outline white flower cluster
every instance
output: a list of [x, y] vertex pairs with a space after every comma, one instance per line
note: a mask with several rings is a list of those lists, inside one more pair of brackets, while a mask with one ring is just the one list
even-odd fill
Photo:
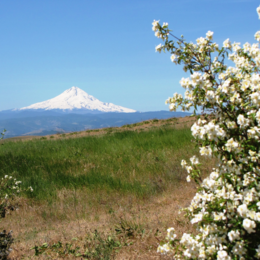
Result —
[[[8, 205], [8, 201], [10, 201], [16, 196], [24, 190], [20, 187], [21, 181], [17, 181], [16, 178], [11, 177], [13, 176], [5, 175], [4, 177], [0, 179], [0, 204]], [[33, 188], [31, 187], [30, 187], [26, 190], [33, 192]]]
[[[155, 32], [155, 36], [162, 39], [163, 40], [164, 40], [168, 39], [169, 31], [168, 27], [168, 23], [163, 23], [162, 27], [159, 23], [159, 19], [158, 21], [154, 20], [152, 24], [153, 25], [152, 30]], [[160, 53], [164, 46], [161, 44], [160, 44], [156, 46], [155, 50]]]
[[[158, 52], [162, 50], [167, 50], [171, 52], [171, 61], [177, 64], [184, 63], [184, 71], [191, 70], [191, 78], [182, 78], [180, 84], [186, 91], [184, 97], [176, 93], [166, 101], [171, 111], [175, 111], [179, 106], [183, 111], [188, 110], [193, 106], [195, 110], [199, 107], [206, 112], [204, 117], [196, 122], [191, 128], [192, 134], [200, 148], [200, 155], [209, 157], [216, 156], [219, 160], [219, 165], [213, 169], [209, 176], [200, 182], [200, 188], [192, 200], [190, 206], [185, 210], [192, 224], [196, 224], [198, 232], [196, 236], [184, 233], [178, 243], [173, 227], [167, 230], [167, 243], [158, 247], [158, 252], [165, 254], [170, 252], [175, 254], [175, 259], [213, 259], [224, 260], [238, 259], [242, 260], [249, 259], [260, 259], [260, 147], [259, 143], [260, 131], [260, 49], [258, 43], [253, 44], [245, 43], [242, 48], [240, 43], [231, 43], [229, 39], [225, 40], [221, 48], [213, 41], [213, 32], [209, 31], [204, 38], [198, 38], [196, 44], [184, 42], [183, 38], [177, 42], [178, 46], [168, 39], [169, 30], [167, 24], [160, 26], [158, 21], [154, 21], [153, 29], [165, 43], [156, 47]], [[190, 160], [190, 165], [183, 159], [181, 165], [188, 172], [187, 181], [200, 181], [199, 159], [194, 155]], [[235, 67], [226, 67], [223, 57], [228, 58], [235, 63]], [[255, 35], [255, 40], [260, 41], [260, 30]], [[260, 5], [257, 10], [260, 19]]]
[[[157, 252], [161, 253], [162, 254], [166, 254], [171, 251], [171, 247], [170, 243], [167, 243], [163, 245], [158, 247]], [[173, 242], [177, 235], [173, 232], [175, 231], [174, 228], [168, 228], [167, 230], [167, 234], [166, 238], [167, 240]]]
[[[2, 195], [4, 189], [7, 191], [5, 192], [9, 191], [16, 190], [17, 193], [21, 192], [20, 191], [20, 189], [19, 184], [23, 183], [20, 181], [16, 181], [16, 178], [12, 179], [14, 178], [11, 176], [5, 175], [4, 178], [1, 179], [0, 184], [1, 190], [0, 194]], [[7, 198], [9, 197], [7, 193], [5, 194], [5, 198]]]
[[212, 141], [212, 140], [217, 141], [218, 139], [222, 139], [222, 140], [226, 137], [226, 133], [224, 129], [218, 124], [215, 124], [214, 120], [210, 121], [207, 125], [207, 122], [208, 121], [199, 119], [197, 123], [194, 123], [192, 127], [191, 126], [192, 135], [196, 138], [202, 139], [202, 140], [206, 138]]

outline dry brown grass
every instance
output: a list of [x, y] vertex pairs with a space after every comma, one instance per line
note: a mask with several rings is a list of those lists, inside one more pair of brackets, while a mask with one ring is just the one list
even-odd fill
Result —
[[[92, 195], [83, 191], [74, 194], [69, 190], [64, 190], [59, 193], [60, 201], [50, 207], [50, 205], [30, 205], [30, 202], [23, 199], [19, 211], [12, 213], [11, 218], [7, 218], [2, 222], [7, 230], [14, 229], [14, 237], [16, 238], [12, 254], [10, 255], [11, 259], [75, 259], [71, 256], [66, 258], [59, 258], [53, 253], [49, 252], [49, 256], [45, 255], [38, 257], [34, 257], [34, 251], [29, 249], [34, 246], [46, 243], [54, 243], [61, 241], [64, 243], [72, 241], [73, 237], [79, 239], [73, 244], [83, 247], [85, 236], [96, 229], [108, 235], [114, 233], [115, 228], [122, 220], [131, 223], [140, 224], [145, 232], [129, 240], [133, 245], [125, 246], [116, 254], [116, 259], [170, 259], [169, 257], [157, 255], [156, 250], [160, 242], [165, 238], [167, 227], [174, 227], [179, 237], [182, 233], [194, 231], [188, 220], [178, 213], [180, 209], [188, 206], [190, 201], [196, 192], [196, 187], [195, 183], [187, 183], [183, 180], [178, 183], [178, 186], [173, 184], [170, 188], [159, 196], [144, 200], [138, 199], [132, 196], [120, 197], [116, 194], [101, 194], [97, 197], [93, 196], [92, 204], [84, 203], [84, 198]], [[210, 162], [204, 167], [204, 172], [211, 169]], [[43, 217], [45, 211], [51, 211], [49, 217]], [[75, 195], [77, 199], [77, 204], [75, 201]]]
[[[3, 223], [7, 230], [14, 229], [14, 236], [16, 239], [11, 256], [12, 259], [34, 259], [32, 247], [44, 243], [50, 243], [60, 241], [64, 242], [69, 241], [76, 237], [79, 238], [78, 245], [82, 246], [84, 238], [87, 233], [92, 232], [96, 229], [109, 234], [114, 231], [115, 226], [119, 224], [122, 220], [139, 224], [145, 229], [145, 232], [132, 239], [133, 245], [123, 247], [116, 256], [116, 259], [163, 259], [156, 253], [156, 249], [160, 240], [164, 239], [167, 227], [174, 226], [178, 234], [189, 231], [193, 228], [178, 213], [181, 208], [189, 205], [189, 203], [195, 192], [195, 185], [183, 183], [172, 189], [172, 192], [167, 191], [159, 196], [145, 201], [132, 197], [119, 198], [115, 195], [106, 201], [107, 196], [105, 194], [100, 198], [100, 202], [93, 207], [88, 205], [85, 210], [90, 213], [83, 217], [76, 214], [83, 211], [81, 202], [71, 208], [66, 209], [67, 214], [66, 219], [59, 219], [58, 214], [52, 218], [45, 220], [42, 215], [45, 208], [49, 208], [48, 205], [38, 205], [30, 206], [26, 200], [23, 200], [19, 212], [13, 213], [11, 217], [12, 221], [6, 219]], [[57, 210], [61, 212], [62, 205], [55, 205]], [[109, 212], [109, 207], [113, 207], [113, 212]], [[38, 259], [48, 259], [45, 255]], [[78, 194], [81, 198], [83, 194]]]

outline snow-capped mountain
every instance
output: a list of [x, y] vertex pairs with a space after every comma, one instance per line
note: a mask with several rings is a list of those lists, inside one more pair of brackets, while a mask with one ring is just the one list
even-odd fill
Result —
[[94, 97], [88, 94], [80, 88], [73, 86], [73, 87], [65, 91], [61, 94], [51, 99], [42, 102], [36, 103], [26, 107], [22, 108], [18, 110], [56, 110], [71, 111], [75, 110], [95, 112], [112, 112], [129, 113], [136, 112], [135, 110], [115, 105], [111, 103], [105, 103], [100, 101]]
[[4, 129], [8, 130], [5, 133], [5, 138], [26, 135], [50, 135], [57, 133], [81, 131], [100, 128], [115, 127], [119, 127], [127, 124], [131, 124], [146, 120], [155, 119], [164, 119], [172, 117], [181, 117], [190, 115], [189, 113], [179, 112], [160, 111], [146, 112], [138, 112], [134, 110], [112, 104], [113, 103], [104, 103], [77, 87], [72, 87], [61, 94], [51, 99], [18, 109], [13, 109], [0, 111], [0, 134]]

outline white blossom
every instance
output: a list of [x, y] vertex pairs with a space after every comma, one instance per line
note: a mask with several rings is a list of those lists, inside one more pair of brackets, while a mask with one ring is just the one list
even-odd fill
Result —
[[235, 230], [233, 230], [229, 232], [228, 235], [230, 242], [234, 242], [232, 241], [237, 240], [240, 238], [240, 234], [239, 230], [233, 231]]
[[243, 220], [243, 224], [244, 230], [245, 228], [247, 232], [250, 233], [255, 232], [254, 227], [255, 229], [256, 225], [255, 222], [249, 219], [245, 219]]
[[231, 43], [229, 39], [226, 39], [223, 43], [223, 47], [227, 48], [231, 48]]
[[256, 10], [259, 16], [259, 20], [260, 18], [260, 5]]
[[213, 40], [213, 34], [215, 34], [211, 31], [208, 31], [206, 34], [207, 39], [212, 40]]
[[156, 52], [159, 52], [160, 53], [162, 49], [163, 45], [162, 47], [162, 44], [160, 44], [155, 47]]

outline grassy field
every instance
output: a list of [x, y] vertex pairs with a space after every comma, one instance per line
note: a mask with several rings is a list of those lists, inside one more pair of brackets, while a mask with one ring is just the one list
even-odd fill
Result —
[[[164, 237], [165, 228], [169, 225], [178, 225], [180, 232], [191, 228], [182, 218], [178, 217], [176, 211], [181, 207], [186, 205], [195, 192], [195, 184], [187, 185], [185, 181], [186, 175], [180, 165], [181, 159], [187, 159], [198, 152], [195, 148], [189, 128], [184, 124], [172, 119], [131, 125], [119, 128], [112, 128], [84, 132], [87, 134], [77, 133], [45, 137], [27, 141], [6, 141], [1, 143], [0, 150], [0, 176], [11, 175], [21, 181], [25, 187], [32, 186], [35, 192], [26, 194], [20, 201], [20, 209], [0, 223], [6, 229], [13, 229], [16, 240], [14, 246], [13, 259], [37, 259], [30, 247], [46, 242], [50, 245], [59, 241], [64, 242], [76, 237], [77, 245], [86, 248], [86, 237], [93, 242], [91, 247], [102, 244], [94, 230], [97, 229], [104, 242], [109, 236], [118, 242], [114, 245], [121, 250], [111, 250], [107, 259], [160, 259], [156, 252], [156, 248], [160, 239]], [[41, 259], [73, 259], [71, 256], [55, 252], [55, 258], [50, 249]], [[205, 161], [203, 170], [205, 173], [211, 168], [214, 161]], [[87, 259], [96, 259], [93, 252]]]

